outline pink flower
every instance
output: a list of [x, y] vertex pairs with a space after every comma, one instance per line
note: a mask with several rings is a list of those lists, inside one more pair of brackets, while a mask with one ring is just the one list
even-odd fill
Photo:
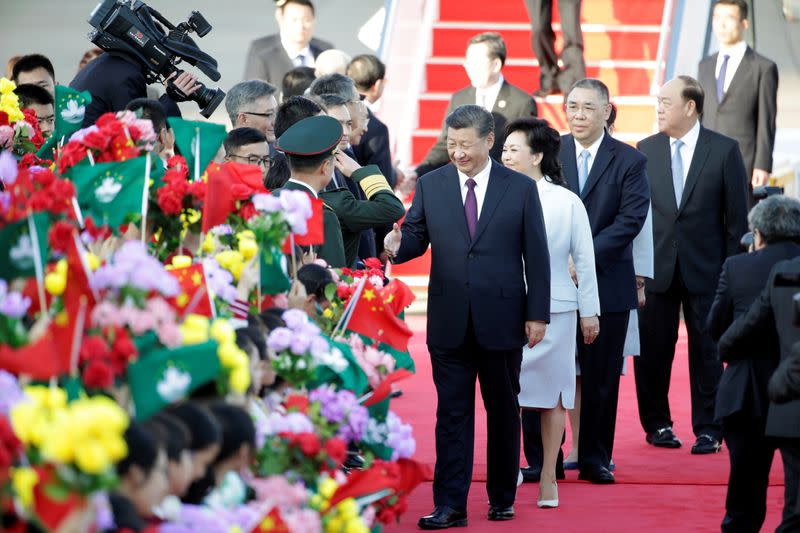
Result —
[[175, 322], [164, 322], [157, 328], [157, 335], [161, 343], [168, 347], [175, 347], [180, 345], [182, 341], [181, 333]]
[[121, 309], [126, 319], [125, 321], [135, 335], [140, 335], [148, 331], [156, 328], [156, 320], [151, 314], [146, 311], [138, 309], [129, 305], [127, 305]]
[[147, 301], [146, 308], [147, 312], [151, 314], [157, 324], [174, 323], [176, 319], [175, 311], [163, 298], [157, 297]]
[[310, 509], [299, 510], [282, 512], [281, 515], [289, 530], [294, 533], [316, 533], [322, 530], [322, 526], [319, 513]]
[[107, 301], [103, 301], [96, 305], [92, 311], [91, 320], [94, 327], [119, 326], [123, 325], [123, 316], [119, 309], [113, 304]]

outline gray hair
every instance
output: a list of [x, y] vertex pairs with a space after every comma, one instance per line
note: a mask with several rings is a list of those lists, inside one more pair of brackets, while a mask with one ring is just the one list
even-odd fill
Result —
[[334, 73], [322, 76], [314, 80], [309, 88], [309, 95], [336, 94], [350, 101], [356, 101], [360, 99], [353, 80], [345, 75]]
[[338, 94], [327, 93], [325, 94], [315, 95], [311, 98], [316, 102], [321, 104], [327, 109], [339, 106], [345, 106], [351, 101], [344, 98]]
[[776, 194], [761, 201], [752, 208], [748, 215], [748, 223], [751, 231], [758, 231], [766, 245], [782, 241], [795, 241], [800, 242], [800, 201], [794, 198]]
[[610, 95], [608, 87], [603, 82], [598, 79], [592, 78], [585, 78], [575, 82], [570, 88], [566, 96], [568, 96], [575, 88], [581, 88], [594, 90], [600, 97], [601, 102], [609, 103], [610, 99]]
[[268, 97], [276, 93], [277, 88], [271, 84], [262, 80], [248, 80], [237, 84], [232, 87], [227, 94], [225, 101], [226, 110], [230, 118], [232, 124], [235, 125], [236, 118], [243, 109], [257, 100], [261, 98]]
[[471, 104], [459, 106], [448, 115], [445, 120], [446, 127], [456, 129], [474, 128], [480, 138], [486, 138], [490, 133], [494, 132], [494, 120], [492, 114], [481, 106]]

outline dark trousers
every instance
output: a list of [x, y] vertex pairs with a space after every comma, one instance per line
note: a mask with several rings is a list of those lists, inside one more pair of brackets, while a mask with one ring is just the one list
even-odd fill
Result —
[[726, 503], [726, 512], [720, 528], [723, 533], [759, 533], [765, 519], [768, 482], [775, 449], [774, 443], [764, 435], [764, 420], [746, 414], [739, 413], [723, 418], [723, 436], [729, 451], [730, 470]]
[[784, 466], [784, 479], [785, 483], [784, 502], [784, 506], [781, 524], [776, 529], [776, 533], [783, 533], [796, 532], [800, 531], [800, 439], [787, 439], [779, 442], [779, 447]]
[[540, 87], [547, 90], [559, 87], [566, 94], [574, 82], [587, 77], [583, 54], [584, 48], [582, 32], [580, 24], [581, 0], [558, 0], [563, 42], [561, 57], [564, 68], [559, 72], [558, 61], [559, 57], [555, 49], [555, 34], [552, 29], [553, 0], [525, 0], [532, 27], [532, 47], [540, 66]]
[[608, 468], [613, 448], [618, 401], [620, 376], [623, 360], [624, 341], [626, 336], [630, 311], [623, 312], [603, 312], [599, 318], [600, 332], [596, 340], [590, 345], [584, 344], [581, 334], [578, 341], [578, 357], [581, 370], [581, 405], [578, 461], [580, 470], [592, 469], [600, 466]]
[[[543, 461], [543, 449], [541, 427], [541, 419], [540, 412], [535, 410], [524, 409], [521, 414], [521, 424], [523, 439], [523, 452], [528, 466], [541, 471]], [[556, 465], [556, 470], [558, 471], [563, 468], [563, 456], [563, 450], [559, 449]], [[565, 441], [565, 435], [562, 435], [562, 446]]]
[[504, 507], [514, 504], [519, 467], [520, 443], [519, 405], [517, 399], [520, 389], [519, 383], [522, 349], [495, 351], [483, 349], [476, 341], [473, 327], [469, 323], [464, 342], [459, 348], [452, 350], [429, 346], [433, 377], [437, 392], [436, 431], [436, 460], [433, 488], [435, 506], [445, 506], [465, 511], [472, 474], [474, 445], [475, 382], [478, 378], [487, 416], [488, 443], [487, 452], [487, 492], [491, 504]]
[[709, 287], [706, 294], [690, 294], [683, 282], [677, 263], [673, 280], [667, 291], [663, 293], [647, 292], [646, 306], [639, 310], [639, 321], [641, 348], [641, 356], [634, 358], [635, 378], [640, 421], [646, 433], [654, 432], [662, 428], [672, 426], [668, 395], [682, 305], [688, 336], [688, 343], [692, 417], [692, 426], [695, 435], [707, 434], [717, 439], [721, 438], [721, 424], [714, 416], [717, 387], [722, 374], [722, 365], [717, 356], [716, 344], [706, 331], [705, 324], [714, 295], [714, 287]]

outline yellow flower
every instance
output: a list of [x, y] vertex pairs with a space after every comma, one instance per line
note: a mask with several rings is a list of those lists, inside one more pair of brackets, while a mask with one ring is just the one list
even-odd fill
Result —
[[48, 409], [57, 409], [66, 407], [67, 403], [67, 394], [63, 389], [59, 388], [51, 387], [40, 385], [34, 385], [25, 387], [24, 392], [29, 397], [37, 404]]
[[6, 94], [14, 92], [16, 88], [16, 84], [12, 81], [4, 77], [0, 78], [0, 94]]
[[276, 524], [273, 518], [269, 516], [266, 516], [259, 526], [260, 530], [265, 531], [270, 531], [275, 528]]
[[235, 331], [228, 321], [224, 319], [216, 319], [211, 325], [210, 332], [210, 336], [220, 344], [233, 343], [235, 342]]
[[205, 237], [202, 246], [202, 251], [209, 254], [214, 251], [216, 245], [214, 236], [210, 233], [205, 235]]
[[323, 312], [322, 315], [324, 318], [331, 319], [333, 316], [333, 312], [330, 308], [326, 308]]
[[364, 523], [358, 516], [347, 521], [346, 525], [344, 529], [344, 533], [369, 533], [369, 530]]
[[237, 525], [236, 525], [229, 527], [228, 533], [243, 533], [241, 527]]
[[66, 275], [55, 271], [47, 274], [44, 281], [47, 292], [54, 296], [58, 296], [62, 295], [66, 287], [67, 277]]
[[29, 508], [33, 502], [33, 492], [35, 487], [39, 480], [38, 474], [31, 467], [20, 467], [18, 468], [13, 468], [11, 476], [12, 484], [14, 491], [23, 507]]
[[338, 508], [339, 512], [343, 519], [349, 520], [350, 519], [359, 516], [359, 510], [358, 505], [353, 498], [347, 498], [338, 504]]
[[318, 492], [323, 498], [327, 500], [331, 498], [335, 492], [339, 485], [331, 478], [326, 478], [319, 482], [318, 488]]
[[237, 347], [235, 343], [226, 343], [219, 346], [217, 350], [217, 354], [221, 364], [225, 368], [232, 368], [236, 366], [239, 360], [239, 353], [241, 350]]
[[182, 338], [184, 344], [197, 344], [207, 342], [209, 339], [208, 331], [209, 327], [209, 323], [208, 318], [201, 315], [191, 314], [188, 315], [183, 323], [180, 327]]
[[242, 255], [245, 261], [249, 261], [253, 257], [255, 256], [258, 251], [258, 245], [254, 240], [250, 239], [241, 239], [240, 237], [238, 244], [238, 250]]
[[34, 429], [38, 418], [42, 415], [42, 411], [36, 406], [29, 402], [16, 404], [10, 411], [10, 420], [14, 432], [22, 443], [28, 445], [33, 443], [34, 437]]
[[177, 268], [186, 268], [192, 266], [192, 259], [190, 256], [182, 255], [177, 255], [172, 258], [172, 267]]
[[90, 252], [86, 254], [87, 263], [91, 271], [97, 270], [100, 266], [102, 262], [98, 256]]
[[55, 272], [66, 275], [68, 270], [68, 264], [66, 260], [67, 259], [60, 259], [56, 264]]
[[248, 367], [237, 367], [230, 373], [229, 382], [230, 387], [234, 392], [242, 394], [246, 393], [250, 384], [250, 373]]
[[118, 435], [104, 435], [100, 441], [106, 453], [112, 461], [116, 462], [126, 457], [128, 453], [127, 445], [124, 439]]
[[311, 507], [316, 509], [320, 508], [323, 502], [322, 498], [319, 494], [315, 494], [310, 498], [309, 503]]
[[[75, 459], [76, 451], [75, 442], [73, 438], [73, 434], [68, 431], [56, 436], [54, 432], [50, 432], [54, 438], [49, 438], [44, 441], [41, 450], [43, 456], [48, 459], [63, 464], [70, 464]], [[62, 428], [68, 430], [67, 426]]]
[[244, 257], [239, 251], [227, 250], [217, 254], [215, 257], [221, 267], [231, 272], [237, 281], [244, 266]]
[[66, 326], [69, 322], [69, 316], [67, 312], [65, 311], [61, 311], [56, 315], [55, 319], [55, 323], [60, 326]]
[[111, 461], [102, 444], [95, 440], [87, 440], [75, 449], [75, 460], [76, 466], [86, 473], [93, 474], [99, 474], [108, 469], [111, 465]]
[[0, 105], [4, 108], [19, 109], [19, 101], [18, 96], [14, 93], [5, 93], [0, 96]]
[[338, 533], [343, 530], [344, 523], [342, 519], [338, 516], [329, 520], [325, 528], [326, 533]]

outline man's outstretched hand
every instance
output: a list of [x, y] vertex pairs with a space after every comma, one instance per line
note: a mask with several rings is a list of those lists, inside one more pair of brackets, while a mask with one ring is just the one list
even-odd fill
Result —
[[396, 257], [400, 247], [402, 236], [399, 224], [394, 223], [392, 231], [387, 234], [384, 239], [384, 250], [390, 258]]

